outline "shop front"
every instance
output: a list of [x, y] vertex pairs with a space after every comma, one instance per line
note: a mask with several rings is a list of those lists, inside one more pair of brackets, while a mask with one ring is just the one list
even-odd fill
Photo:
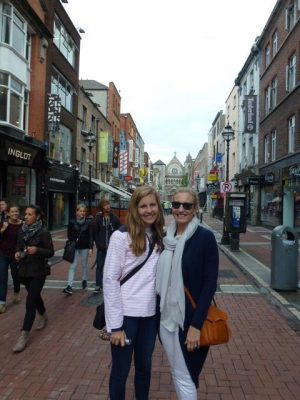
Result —
[[5, 198], [8, 203], [18, 205], [23, 212], [27, 205], [32, 204], [38, 204], [42, 206], [42, 201], [44, 184], [45, 168], [45, 149], [41, 146], [35, 144], [31, 138], [23, 140], [19, 138], [9, 135], [1, 131], [0, 134], [0, 197]]
[[47, 173], [47, 185], [48, 197], [47, 214], [49, 229], [51, 230], [55, 230], [63, 228], [67, 226], [71, 217], [75, 217], [76, 201], [78, 194], [78, 180], [76, 170], [68, 166], [53, 162]]
[[300, 163], [288, 167], [283, 170], [283, 183], [284, 205], [284, 210], [283, 219], [288, 225], [294, 227], [300, 235]]

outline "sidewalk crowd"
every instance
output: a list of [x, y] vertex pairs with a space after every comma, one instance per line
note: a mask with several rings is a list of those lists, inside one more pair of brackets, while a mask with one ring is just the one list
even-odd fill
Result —
[[[49, 323], [45, 331], [32, 331], [32, 343], [21, 354], [13, 354], [11, 350], [19, 334], [19, 323], [24, 313], [25, 288], [21, 289], [21, 304], [13, 304], [13, 292], [10, 285], [7, 302], [7, 313], [0, 315], [0, 356], [2, 361], [0, 368], [0, 400], [62, 399], [95, 400], [108, 399], [108, 381], [111, 359], [109, 342], [102, 341], [92, 325], [96, 305], [102, 300], [102, 294], [95, 295], [93, 291], [95, 284], [95, 271], [90, 269], [87, 289], [82, 289], [80, 271], [75, 276], [73, 296], [68, 296], [61, 292], [65, 286], [69, 264], [61, 259], [62, 251], [66, 238], [66, 230], [52, 232], [55, 252], [52, 262], [51, 274], [47, 279], [43, 293], [43, 297], [47, 307]], [[220, 269], [216, 302], [229, 313], [232, 338], [228, 344], [214, 347], [210, 352], [200, 379], [199, 400], [213, 400], [247, 399], [252, 400], [295, 400], [299, 398], [300, 388], [300, 320], [281, 302], [228, 257], [222, 246], [219, 245]], [[153, 369], [150, 395], [150, 399], [176, 399], [167, 362], [159, 340], [157, 340], [153, 360]], [[261, 227], [249, 227], [246, 234], [240, 236], [240, 252], [247, 253], [265, 267], [270, 269], [270, 243], [271, 231]], [[223, 223], [204, 212], [203, 223], [213, 230], [219, 243]], [[133, 400], [133, 375], [131, 370], [126, 399]], [[93, 266], [96, 253], [95, 249], [88, 265]], [[170, 222], [172, 216], [167, 216], [165, 221]], [[294, 295], [299, 300], [299, 292]]]

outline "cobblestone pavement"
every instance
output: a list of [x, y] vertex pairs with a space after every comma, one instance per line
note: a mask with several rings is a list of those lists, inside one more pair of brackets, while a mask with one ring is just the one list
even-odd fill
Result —
[[[110, 366], [110, 344], [100, 339], [92, 324], [96, 306], [102, 299], [101, 295], [93, 295], [95, 271], [91, 269], [87, 290], [81, 290], [80, 268], [76, 274], [76, 287], [72, 296], [64, 295], [62, 291], [66, 284], [68, 264], [60, 259], [66, 235], [65, 231], [53, 232], [56, 254], [53, 260], [52, 273], [47, 280], [43, 295], [49, 316], [49, 324], [44, 331], [32, 330], [27, 348], [21, 354], [13, 354], [11, 350], [18, 336], [24, 314], [26, 292], [22, 287], [22, 303], [13, 306], [11, 285], [8, 292], [7, 313], [0, 315], [0, 355], [1, 359], [0, 376], [0, 400], [52, 399], [95, 400], [108, 399], [108, 382]], [[221, 307], [229, 313], [232, 338], [228, 344], [211, 348], [201, 377], [198, 399], [213, 400], [247, 399], [252, 400], [295, 400], [299, 398], [300, 388], [300, 324], [297, 315], [293, 314], [287, 305], [267, 290], [267, 285], [261, 284], [239, 265], [237, 253], [235, 259], [230, 258], [224, 249], [220, 246], [220, 271], [216, 300]], [[166, 359], [158, 339], [154, 354], [150, 399], [176, 399]], [[265, 236], [269, 238], [271, 231], [260, 227], [249, 227], [247, 234], [241, 237], [241, 253], [246, 252], [268, 268], [268, 261], [270, 254], [270, 240], [265, 238], [266, 248], [261, 244], [249, 245], [249, 243], [262, 243]], [[211, 227], [218, 238], [221, 231], [221, 222], [211, 218], [205, 213], [203, 222]], [[133, 400], [133, 367], [128, 382], [126, 400]], [[94, 261], [94, 255], [90, 260], [90, 267]], [[257, 254], [250, 251], [253, 246]], [[172, 217], [167, 217], [167, 224]]]

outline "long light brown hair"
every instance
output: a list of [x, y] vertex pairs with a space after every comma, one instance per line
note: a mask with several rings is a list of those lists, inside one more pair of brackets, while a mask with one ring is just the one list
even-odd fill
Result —
[[126, 216], [126, 224], [127, 229], [132, 241], [132, 251], [134, 255], [138, 256], [144, 253], [146, 249], [145, 228], [144, 224], [138, 213], [138, 205], [143, 198], [149, 195], [154, 195], [157, 203], [159, 212], [157, 218], [152, 227], [153, 233], [152, 237], [153, 243], [157, 244], [158, 248], [158, 252], [162, 250], [163, 231], [164, 221], [163, 211], [161, 205], [159, 196], [155, 189], [151, 187], [146, 186], [142, 186], [137, 188], [134, 192], [129, 203], [128, 212]]

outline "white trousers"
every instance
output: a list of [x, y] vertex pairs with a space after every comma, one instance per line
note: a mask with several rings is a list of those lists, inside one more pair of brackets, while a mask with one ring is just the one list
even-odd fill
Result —
[[186, 365], [182, 352], [180, 345], [178, 331], [174, 332], [170, 332], [161, 325], [160, 326], [160, 334], [161, 340], [171, 368], [171, 373], [177, 396], [178, 400], [197, 400], [197, 389], [191, 377]]
[[82, 270], [82, 280], [88, 280], [88, 255], [89, 249], [76, 249], [75, 251], [75, 255], [74, 259], [69, 268], [68, 277], [68, 285], [72, 287], [76, 271], [77, 264], [79, 260], [79, 258], [81, 258]]

